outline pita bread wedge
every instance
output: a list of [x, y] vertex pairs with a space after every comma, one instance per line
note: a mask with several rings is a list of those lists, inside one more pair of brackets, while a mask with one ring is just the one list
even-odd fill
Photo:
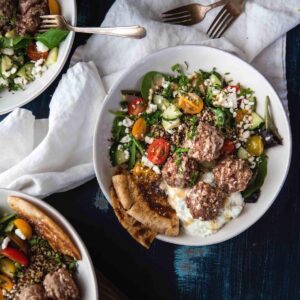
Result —
[[139, 222], [129, 215], [128, 215], [126, 211], [123, 207], [113, 187], [111, 187], [111, 191], [110, 192], [114, 211], [120, 223], [128, 232], [135, 240], [148, 249], [155, 238], [157, 234]]
[[126, 174], [115, 175], [112, 180], [117, 195], [123, 207], [129, 215], [147, 227], [156, 232], [171, 236], [177, 236], [179, 233], [179, 219], [176, 214], [175, 210], [171, 207], [166, 199], [161, 199], [161, 195], [155, 192], [155, 188], [150, 187], [150, 192], [148, 194], [145, 191], [149, 190], [145, 185], [136, 181], [130, 173], [124, 173]]
[[81, 260], [81, 255], [79, 250], [70, 238], [60, 226], [51, 218], [40, 209], [26, 200], [17, 197], [9, 196], [8, 201], [9, 206], [19, 215], [25, 219], [26, 219], [33, 225], [35, 229], [43, 238], [47, 240], [53, 249], [65, 255], [71, 256], [78, 260]]

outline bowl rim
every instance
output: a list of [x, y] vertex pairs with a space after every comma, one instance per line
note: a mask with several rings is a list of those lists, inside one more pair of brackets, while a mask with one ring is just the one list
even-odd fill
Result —
[[47, 213], [49, 212], [54, 218], [58, 220], [60, 224], [64, 227], [70, 236], [74, 239], [74, 243], [78, 244], [84, 251], [87, 258], [87, 262], [90, 266], [91, 276], [93, 280], [95, 288], [95, 296], [96, 296], [95, 300], [99, 298], [99, 290], [95, 268], [88, 250], [85, 244], [80, 236], [76, 230], [70, 222], [55, 208], [46, 202], [38, 198], [32, 196], [23, 192], [13, 190], [4, 188], [0, 188], [0, 192], [2, 191], [11, 195], [12, 196], [16, 196], [28, 201], [28, 200], [32, 203], [38, 207], [43, 209]]
[[131, 72], [138, 66], [145, 63], [149, 59], [167, 51], [178, 49], [178, 51], [185, 48], [194, 47], [209, 49], [213, 51], [219, 52], [232, 58], [236, 59], [241, 63], [246, 65], [261, 76], [279, 100], [281, 107], [284, 112], [284, 121], [287, 125], [288, 131], [288, 138], [287, 136], [288, 144], [286, 145], [288, 148], [288, 159], [283, 179], [277, 191], [272, 200], [266, 205], [265, 209], [260, 212], [251, 224], [243, 227], [232, 234], [220, 239], [216, 242], [213, 241], [200, 244], [195, 242], [186, 243], [179, 241], [178, 242], [174, 241], [174, 237], [170, 237], [159, 234], [156, 238], [161, 241], [170, 243], [175, 245], [192, 246], [206, 246], [218, 244], [232, 239], [252, 227], [256, 222], [262, 218], [265, 213], [266, 213], [277, 198], [287, 178], [290, 168], [292, 153], [292, 136], [291, 125], [286, 111], [280, 98], [268, 79], [253, 66], [236, 55], [221, 49], [210, 46], [195, 44], [187, 44], [181, 45], [163, 48], [144, 57], [125, 70], [108, 91], [100, 108], [96, 126], [94, 131], [93, 144], [93, 163], [97, 180], [103, 193], [111, 206], [110, 195], [106, 193], [106, 190], [104, 185], [100, 179], [101, 177], [98, 170], [96, 145], [98, 144], [98, 136], [100, 136], [98, 131], [102, 116], [105, 112], [104, 109], [110, 97], [111, 93], [124, 79]]
[[[59, 68], [54, 72], [50, 78], [50, 80], [44, 85], [42, 89], [38, 90], [32, 94], [29, 98], [24, 101], [20, 101], [20, 103], [12, 106], [6, 109], [0, 111], [0, 115], [3, 115], [12, 112], [14, 109], [22, 107], [27, 104], [34, 100], [42, 94], [55, 80], [61, 72], [65, 65], [67, 60], [68, 60], [70, 53], [73, 47], [75, 36], [75, 32], [71, 31], [70, 31], [69, 35], [69, 39], [66, 53]], [[74, 2], [74, 9], [71, 22], [73, 26], [76, 26], [77, 22], [77, 4], [75, 0], [71, 0]]]

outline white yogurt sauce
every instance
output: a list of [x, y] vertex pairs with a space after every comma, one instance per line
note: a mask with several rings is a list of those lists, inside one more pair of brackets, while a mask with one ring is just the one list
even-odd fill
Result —
[[[183, 230], [187, 233], [191, 235], [204, 237], [215, 233], [222, 227], [231, 220], [238, 217], [242, 211], [244, 206], [244, 200], [240, 192], [233, 193], [225, 200], [225, 204], [223, 209], [221, 209], [219, 214], [217, 218], [213, 220], [207, 221], [203, 221], [199, 219], [193, 219], [193, 218], [186, 204], [185, 200], [188, 189], [184, 189], [169, 187], [171, 186], [164, 185], [169, 196], [169, 200], [170, 204], [176, 211], [181, 223]], [[209, 184], [214, 185], [214, 180], [212, 172], [207, 172], [202, 176], [201, 180]]]

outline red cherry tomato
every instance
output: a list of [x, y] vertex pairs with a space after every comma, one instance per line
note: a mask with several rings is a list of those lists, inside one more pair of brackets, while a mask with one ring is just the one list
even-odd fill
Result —
[[148, 158], [152, 163], [157, 164], [159, 165], [164, 163], [166, 160], [169, 154], [170, 148], [170, 144], [165, 139], [161, 138], [154, 140], [149, 146], [147, 151], [148, 157]]
[[30, 43], [28, 46], [27, 50], [27, 54], [28, 58], [34, 61], [36, 61], [40, 59], [47, 59], [49, 52], [38, 52], [35, 44], [34, 43]]
[[223, 147], [223, 151], [225, 154], [229, 154], [233, 153], [234, 149], [235, 151], [235, 146], [233, 142], [230, 140], [226, 139], [224, 142]]
[[129, 115], [137, 115], [145, 111], [147, 107], [147, 103], [141, 98], [137, 98], [130, 101], [130, 103], [128, 105], [128, 111]]
[[226, 87], [225, 90], [228, 90], [230, 88], [231, 89], [235, 88], [236, 89], [236, 93], [239, 93], [240, 91], [240, 86], [236, 85], [230, 85]]
[[7, 257], [13, 261], [17, 262], [22, 265], [24, 266], [28, 266], [29, 265], [29, 261], [27, 257], [20, 251], [14, 248], [8, 247], [5, 249], [1, 250], [1, 254]]

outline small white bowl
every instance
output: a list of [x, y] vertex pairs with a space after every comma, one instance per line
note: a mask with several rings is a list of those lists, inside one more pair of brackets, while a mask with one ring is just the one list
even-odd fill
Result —
[[5, 189], [0, 189], [0, 210], [2, 214], [6, 212], [10, 213], [13, 211], [8, 207], [7, 200], [8, 196], [16, 196], [26, 200], [30, 202], [44, 211], [48, 215], [53, 218], [56, 222], [62, 226], [72, 239], [79, 249], [82, 256], [82, 260], [78, 262], [78, 271], [76, 275], [76, 281], [79, 286], [81, 296], [80, 299], [83, 300], [99, 300], [97, 281], [93, 264], [87, 249], [80, 237], [76, 231], [73, 227], [58, 211], [49, 205], [45, 202], [36, 198], [30, 196], [26, 194]]
[[216, 244], [227, 240], [239, 234], [248, 228], [261, 218], [275, 200], [285, 181], [289, 168], [291, 156], [291, 134], [289, 122], [281, 102], [278, 96], [268, 81], [253, 67], [234, 55], [214, 48], [196, 45], [187, 45], [164, 49], [146, 57], [128, 69], [114, 85], [107, 96], [100, 111], [94, 139], [94, 164], [97, 178], [101, 188], [107, 199], [111, 202], [109, 194], [113, 172], [110, 162], [108, 150], [110, 146], [111, 130], [114, 117], [109, 111], [114, 111], [120, 109], [120, 90], [139, 89], [141, 79], [146, 72], [155, 71], [170, 73], [171, 66], [177, 63], [188, 63], [190, 73], [199, 69], [210, 70], [214, 67], [223, 74], [229, 72], [232, 79], [254, 90], [258, 100], [257, 112], [264, 116], [264, 107], [266, 95], [270, 96], [273, 113], [277, 127], [284, 139], [283, 146], [278, 146], [268, 150], [268, 174], [261, 190], [261, 194], [257, 203], [246, 205], [241, 215], [227, 224], [217, 233], [207, 237], [199, 237], [181, 233], [178, 237], [169, 237], [159, 234], [158, 239], [175, 244], [197, 246]]
[[[75, 32], [70, 32], [66, 40], [61, 43], [59, 50], [58, 61], [47, 70], [42, 76], [26, 86], [24, 90], [20, 90], [15, 92], [7, 92], [9, 91], [0, 92], [0, 115], [7, 113], [15, 109], [15, 108], [23, 106], [36, 98], [45, 91], [56, 78], [59, 75], [65, 64], [71, 51], [75, 35]], [[76, 25], [77, 19], [77, 9], [75, 0], [69, 0], [67, 1], [60, 1], [61, 8], [64, 16], [72, 25]]]

